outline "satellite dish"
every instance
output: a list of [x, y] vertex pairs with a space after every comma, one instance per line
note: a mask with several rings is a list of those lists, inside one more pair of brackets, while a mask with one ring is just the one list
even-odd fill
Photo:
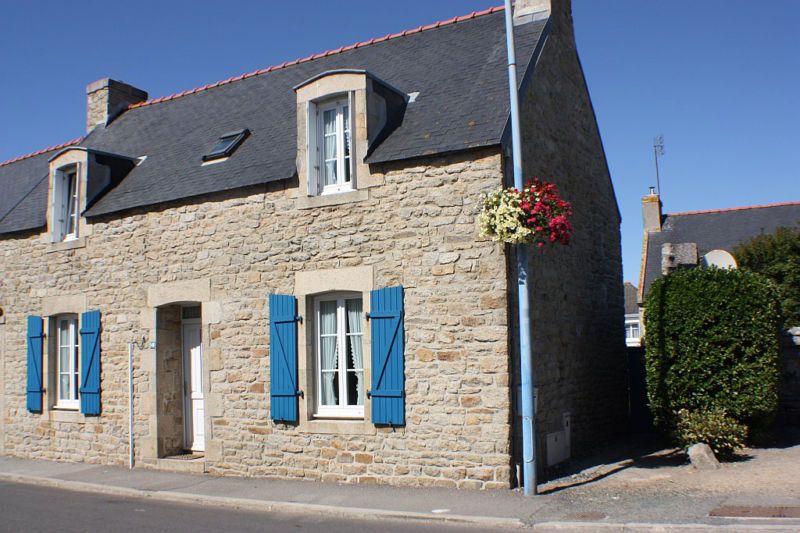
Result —
[[706, 267], [713, 266], [719, 268], [737, 269], [737, 264], [735, 259], [728, 251], [717, 249], [709, 252], [703, 256], [703, 262]]

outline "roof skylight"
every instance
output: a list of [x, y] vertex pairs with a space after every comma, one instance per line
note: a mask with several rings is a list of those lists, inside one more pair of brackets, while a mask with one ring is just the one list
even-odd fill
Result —
[[244, 129], [239, 131], [229, 133], [221, 136], [216, 142], [212, 149], [202, 157], [202, 161], [209, 161], [229, 157], [234, 151], [249, 134], [249, 129]]

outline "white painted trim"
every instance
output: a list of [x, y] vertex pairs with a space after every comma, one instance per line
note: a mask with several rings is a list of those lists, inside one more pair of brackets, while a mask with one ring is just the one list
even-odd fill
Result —
[[[76, 410], [80, 408], [79, 392], [80, 382], [80, 350], [79, 317], [74, 314], [64, 314], [56, 317], [55, 338], [55, 387], [56, 391], [54, 408]], [[61, 366], [61, 350], [65, 347], [75, 352], [70, 354], [69, 365], [65, 373]], [[67, 394], [76, 398], [62, 398], [61, 374], [67, 374], [69, 379]], [[67, 345], [61, 345], [62, 324], [67, 324], [68, 332]]]
[[[316, 194], [323, 195], [337, 194], [354, 190], [355, 186], [354, 163], [354, 125], [352, 103], [352, 92], [348, 92], [345, 99], [340, 95], [332, 99], [314, 103], [316, 131], [313, 138], [314, 150], [309, 150], [309, 174], [316, 177], [315, 187], [310, 187], [308, 191], [316, 191]], [[324, 185], [326, 166], [324, 156], [325, 139], [324, 116], [326, 111], [335, 111], [336, 168], [337, 184]], [[350, 148], [349, 162], [345, 162], [345, 135], [344, 124], [345, 108], [347, 108], [347, 115], [349, 124]], [[350, 180], [345, 182], [345, 176], [348, 164], [350, 172]], [[314, 172], [310, 172], [313, 167]]]
[[[362, 299], [362, 331], [360, 335], [362, 344], [362, 351], [364, 347], [364, 331], [365, 327], [363, 315], [363, 294], [354, 292], [340, 292], [321, 295], [314, 299], [315, 327], [314, 339], [315, 361], [314, 377], [316, 397], [315, 418], [337, 418], [364, 419], [364, 404], [358, 405], [341, 405], [347, 396], [347, 351], [346, 314], [345, 301], [349, 299]], [[338, 395], [340, 406], [325, 406], [321, 404], [322, 379], [321, 342], [321, 327], [320, 302], [336, 302], [337, 326], [337, 345], [339, 388]], [[366, 365], [362, 363], [362, 368], [358, 369], [362, 374], [362, 388], [366, 383]], [[366, 359], [366, 353], [362, 352], [364, 359]]]
[[[183, 398], [184, 444], [186, 448], [196, 452], [203, 452], [205, 448], [205, 404], [206, 398], [205, 387], [206, 383], [202, 336], [202, 318], [181, 319], [181, 350], [182, 354], [183, 382], [182, 390]], [[198, 444], [194, 421], [194, 399], [191, 398], [192, 382], [195, 376], [191, 368], [192, 363], [191, 352], [186, 350], [186, 326], [198, 326], [200, 338], [200, 362], [201, 368], [199, 375], [204, 414], [203, 419], [203, 442]]]
[[[78, 239], [80, 219], [80, 200], [81, 180], [80, 163], [71, 163], [59, 168], [54, 171], [53, 202], [53, 220], [52, 237], [54, 242], [70, 242]], [[72, 204], [74, 212], [71, 217], [74, 221], [73, 232], [67, 232], [69, 222], [67, 218], [70, 204]], [[69, 189], [67, 185], [71, 176], [74, 181], [74, 195], [69, 195]]]

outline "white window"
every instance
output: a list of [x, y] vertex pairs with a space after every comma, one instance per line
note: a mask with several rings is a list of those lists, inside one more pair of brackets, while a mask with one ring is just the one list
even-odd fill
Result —
[[316, 127], [309, 130], [309, 135], [315, 135], [310, 168], [314, 178], [310, 182], [309, 194], [325, 194], [336, 193], [353, 189], [353, 168], [351, 122], [351, 106], [349, 97], [331, 101], [314, 104], [316, 115]]
[[316, 353], [317, 417], [364, 418], [364, 366], [362, 298], [358, 296], [338, 295], [327, 295], [317, 299], [315, 307], [316, 317]]
[[79, 407], [79, 333], [77, 315], [64, 315], [56, 318], [56, 348], [57, 352], [56, 371], [57, 402], [55, 407], [75, 409]]
[[641, 346], [641, 328], [640, 321], [637, 315], [633, 315], [633, 318], [625, 318], [625, 327], [626, 345], [629, 346], [636, 347]]
[[77, 167], [56, 171], [54, 190], [54, 236], [56, 241], [64, 241], [73, 240], [78, 237], [78, 226], [79, 188]]

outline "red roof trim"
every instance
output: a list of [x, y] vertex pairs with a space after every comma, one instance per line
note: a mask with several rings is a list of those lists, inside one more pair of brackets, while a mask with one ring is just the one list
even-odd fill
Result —
[[66, 142], [61, 144], [42, 149], [37, 151], [20, 156], [4, 161], [0, 162], [0, 166], [11, 164], [19, 161], [33, 157], [49, 152], [57, 150], [71, 146], [76, 144], [83, 140], [83, 136]]
[[460, 22], [504, 10], [504, 6], [495, 6], [481, 11], [473, 12], [469, 14], [407, 30], [397, 33], [352, 44], [309, 56], [304, 58], [257, 70], [250, 73], [230, 78], [193, 89], [161, 97], [130, 105], [128, 109], [138, 108], [176, 99], [186, 95], [196, 93], [244, 79], [320, 58], [340, 53], [364, 46], [382, 42]]
[[689, 215], [706, 214], [726, 212], [735, 211], [755, 209], [776, 207], [787, 206], [800, 205], [800, 201], [793, 201], [791, 202], [787, 202], [768, 204], [737, 207], [729, 208], [706, 210], [671, 213], [666, 214], [666, 216], [680, 216]]

